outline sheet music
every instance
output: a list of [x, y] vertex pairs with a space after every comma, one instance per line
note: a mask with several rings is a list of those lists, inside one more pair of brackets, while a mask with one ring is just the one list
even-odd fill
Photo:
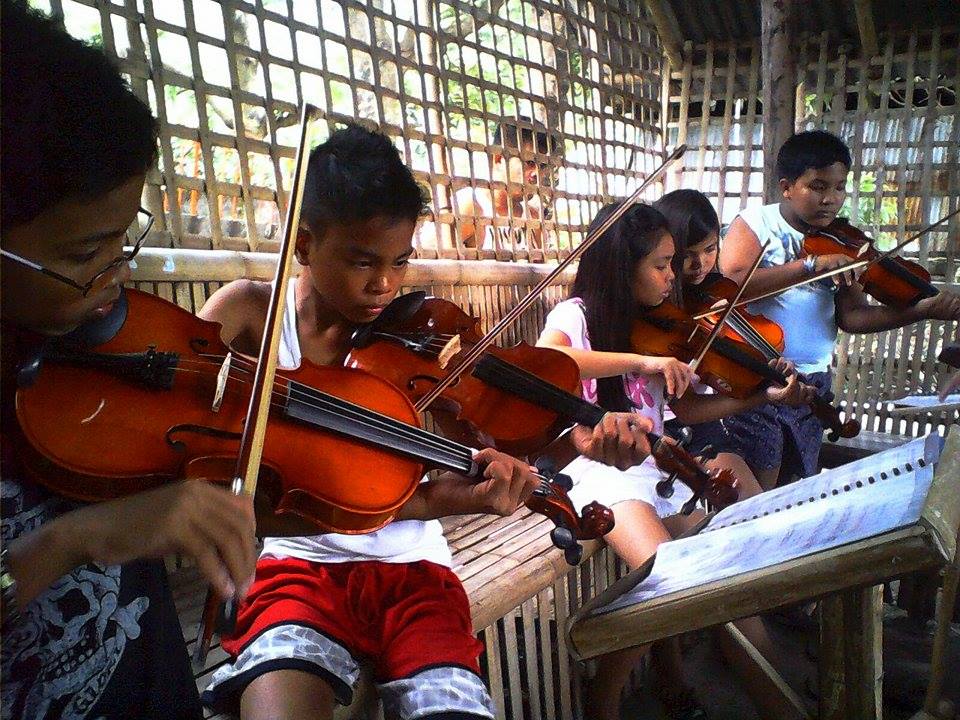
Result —
[[717, 514], [701, 534], [759, 517], [775, 508], [787, 509], [808, 503], [835, 497], [846, 488], [856, 489], [858, 481], [861, 486], [884, 482], [899, 472], [908, 471], [915, 466], [934, 462], [939, 455], [939, 437], [929, 435], [929, 438], [918, 438], [897, 447], [790, 484], [738, 502]]
[[631, 591], [593, 613], [601, 614], [650, 599], [760, 569], [914, 524], [919, 520], [941, 445], [939, 437], [930, 436], [744, 501], [719, 514], [699, 535], [666, 543], [659, 548], [651, 573]]
[[920, 408], [936, 407], [942, 405], [953, 405], [960, 404], [960, 393], [948, 394], [948, 396], [941, 401], [937, 395], [913, 395], [891, 400], [890, 402], [897, 406]]

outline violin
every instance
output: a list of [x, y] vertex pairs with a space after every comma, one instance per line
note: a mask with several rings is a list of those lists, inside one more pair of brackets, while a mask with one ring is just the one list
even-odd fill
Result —
[[[592, 427], [599, 423], [607, 411], [580, 398], [580, 371], [575, 361], [563, 352], [521, 343], [510, 348], [488, 347], [470, 370], [442, 392], [442, 401], [434, 404], [430, 410], [450, 414], [479, 436], [524, 455], [536, 454], [574, 422]], [[413, 293], [399, 297], [373, 322], [356, 332], [345, 364], [386, 377], [414, 401], [426, 395], [444, 374], [444, 367], [469, 350], [478, 333], [479, 323], [451, 302], [438, 298], [426, 298], [425, 293]], [[729, 471], [713, 473], [682, 448], [653, 433], [647, 433], [657, 465], [671, 476], [657, 489], [665, 496], [671, 494], [674, 480], [679, 479], [695, 491], [689, 509], [702, 497], [718, 507], [724, 507], [738, 500], [738, 482]]]
[[[723, 329], [699, 364], [697, 371], [701, 381], [720, 393], [743, 400], [772, 384], [787, 386], [788, 380], [784, 374], [769, 365], [769, 361], [779, 356], [779, 352], [769, 340], [778, 338], [782, 349], [783, 330], [767, 319], [756, 328], [736, 309], [727, 316], [733, 327], [730, 331]], [[707, 318], [694, 320], [691, 313], [667, 301], [635, 319], [631, 334], [632, 350], [638, 354], [668, 356], [688, 362], [697, 357], [714, 326]], [[838, 410], [818, 396], [809, 402], [812, 413], [830, 430], [828, 436], [833, 442], [840, 437], [855, 437], [861, 426], [854, 420], [841, 421]], [[720, 298], [711, 297], [710, 308]]]
[[[724, 335], [735, 341], [770, 348], [777, 354], [782, 353], [785, 346], [783, 331], [779, 324], [761, 315], [749, 313], [742, 309], [736, 307], [730, 314], [722, 331]], [[692, 315], [701, 315], [712, 324], [717, 321], [720, 313], [705, 314], [722, 302], [732, 302], [740, 287], [736, 282], [716, 272], [712, 272], [699, 284], [683, 283], [682, 303], [684, 310]]]
[[[479, 319], [470, 316], [454, 303], [418, 291], [397, 297], [376, 320], [356, 331], [351, 339], [352, 349], [345, 362], [345, 366], [363, 369], [387, 380], [400, 389], [416, 404], [441, 380], [450, 365], [459, 361], [482, 337]], [[514, 455], [525, 456], [536, 453], [558, 437], [569, 425], [566, 419], [536, 403], [502, 391], [477, 378], [474, 372], [466, 372], [440, 396], [429, 410], [448, 429], [455, 423], [466, 426], [464, 435]], [[485, 353], [513, 366], [523, 368], [570, 393], [576, 393], [580, 385], [579, 367], [567, 355], [547, 349], [519, 343], [509, 348], [490, 346]]]
[[[231, 352], [220, 339], [220, 327], [156, 296], [128, 288], [124, 295], [130, 312], [111, 338], [91, 346], [71, 342], [47, 346], [16, 393], [16, 411], [21, 431], [35, 451], [31, 471], [54, 491], [77, 500], [100, 501], [143, 491], [162, 483], [185, 478], [233, 478], [256, 362]], [[470, 448], [425, 431], [419, 424], [419, 414], [404, 394], [383, 379], [355, 369], [315, 365], [305, 360], [297, 370], [278, 370], [271, 392], [258, 491], [275, 515], [298, 517], [323, 530], [351, 534], [370, 532], [388, 523], [414, 492], [427, 469], [451, 470], [473, 478], [481, 475]], [[579, 516], [560, 484], [541, 476], [542, 482], [527, 505], [556, 523], [569, 560], [576, 555], [574, 540], [600, 538], [613, 527], [612, 512], [595, 502]]]
[[812, 256], [834, 254], [845, 255], [855, 261], [864, 261], [870, 263], [858, 278], [864, 292], [885, 305], [900, 309], [911, 307], [923, 299], [934, 297], [940, 292], [931, 282], [930, 273], [918, 263], [877, 251], [874, 240], [857, 228], [851, 225], [847, 219], [838, 217], [828, 227], [813, 229], [805, 234], [803, 249], [806, 254]]
[[[675, 441], [651, 432], [646, 433], [656, 465], [669, 476], [657, 484], [657, 492], [662, 497], [671, 497], [674, 483], [678, 479], [690, 488], [694, 495], [681, 508], [681, 514], [689, 514], [701, 498], [720, 510], [739, 500], [739, 481], [730, 469], [710, 470]], [[521, 368], [509, 365], [496, 356], [486, 355], [477, 362], [474, 375], [490, 385], [537, 403], [576, 423], [591, 427], [600, 423], [606, 413], [605, 409], [566, 391]], [[567, 357], [558, 351], [541, 348]]]

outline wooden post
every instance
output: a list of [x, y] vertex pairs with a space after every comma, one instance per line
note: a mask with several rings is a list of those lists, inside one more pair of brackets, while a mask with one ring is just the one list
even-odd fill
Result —
[[778, 179], [775, 169], [777, 152], [784, 141], [794, 133], [796, 65], [793, 37], [794, 0], [761, 0], [762, 100], [763, 112], [764, 198], [765, 204], [779, 200]]
[[859, 589], [851, 589], [825, 598], [820, 602], [819, 697], [819, 720], [880, 720], [882, 698], [882, 585]]
[[854, 0], [855, 9], [859, 34], [862, 48], [862, 57], [869, 58], [879, 55], [879, 49], [875, 24], [872, 9], [871, 0]]
[[882, 712], [882, 585], [845, 592], [842, 597], [843, 613], [844, 663], [847, 720], [880, 720]]
[[646, 6], [651, 19], [656, 27], [657, 33], [665, 54], [673, 67], [678, 68], [683, 64], [683, 53], [681, 49], [683, 42], [678, 23], [671, 7], [666, 0], [646, 0]]
[[819, 605], [820, 640], [818, 654], [819, 688], [819, 720], [843, 720], [843, 714], [847, 696], [844, 691], [844, 676], [843, 611], [840, 595], [835, 594], [822, 599]]

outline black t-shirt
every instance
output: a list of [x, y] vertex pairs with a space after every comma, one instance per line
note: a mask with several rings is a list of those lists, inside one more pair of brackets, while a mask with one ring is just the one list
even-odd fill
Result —
[[[21, 617], [2, 630], [2, 718], [39, 718], [108, 720], [136, 718], [193, 719], [203, 717], [184, 642], [162, 561], [141, 561], [121, 566], [86, 565], [61, 578], [21, 610]], [[14, 439], [4, 431], [0, 469], [2, 497], [2, 539], [5, 544], [75, 506], [23, 478], [16, 456]]]

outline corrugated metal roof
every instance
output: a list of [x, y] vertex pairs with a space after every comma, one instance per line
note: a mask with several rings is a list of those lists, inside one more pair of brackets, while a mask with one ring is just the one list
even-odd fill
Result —
[[[760, 0], [667, 0], [677, 19], [683, 39], [699, 43], [710, 41], [746, 40], [758, 36], [760, 32]], [[871, 4], [877, 33], [887, 30], [960, 25], [960, 0], [909, 0], [909, 12], [905, 12], [905, 0], [873, 0]], [[800, 32], [820, 33], [827, 30], [837, 38], [859, 43], [859, 34], [853, 0], [796, 0], [799, 28]]]

